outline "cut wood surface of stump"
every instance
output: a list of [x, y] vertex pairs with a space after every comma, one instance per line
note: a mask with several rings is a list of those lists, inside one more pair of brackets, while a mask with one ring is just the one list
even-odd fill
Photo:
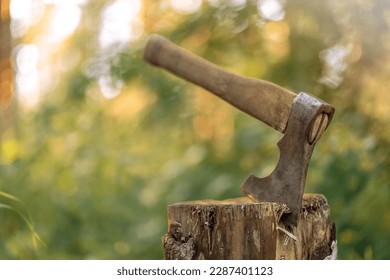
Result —
[[283, 217], [288, 214], [288, 208], [281, 204], [268, 202], [256, 203], [245, 197], [221, 201], [211, 200], [203, 200], [178, 203], [168, 206], [168, 233], [163, 236], [164, 259], [192, 259], [196, 260], [207, 259], [268, 259], [272, 260], [285, 259], [299, 260], [308, 259], [324, 259], [331, 254], [331, 246], [335, 238], [335, 229], [330, 220], [330, 209], [324, 196], [317, 194], [304, 194], [302, 209], [296, 228], [285, 223]]

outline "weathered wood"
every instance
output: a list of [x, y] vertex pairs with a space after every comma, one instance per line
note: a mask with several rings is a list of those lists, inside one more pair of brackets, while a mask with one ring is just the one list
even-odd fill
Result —
[[301, 213], [297, 226], [293, 227], [284, 223], [284, 215], [288, 215], [286, 206], [276, 203], [255, 203], [246, 197], [222, 201], [208, 200], [192, 201], [175, 204], [168, 206], [168, 224], [169, 232], [162, 237], [165, 259], [296, 259], [323, 259], [331, 254], [331, 245], [335, 238], [334, 226], [330, 220], [330, 209], [324, 196], [317, 194], [305, 194]]
[[281, 132], [285, 131], [289, 117], [292, 104], [296, 96], [293, 92], [272, 83], [262, 80], [237, 75], [222, 68], [174, 44], [165, 38], [155, 34], [150, 36], [145, 47], [144, 53], [144, 57], [148, 62], [161, 67], [179, 76], [204, 88], [239, 109], [262, 121], [272, 127]]

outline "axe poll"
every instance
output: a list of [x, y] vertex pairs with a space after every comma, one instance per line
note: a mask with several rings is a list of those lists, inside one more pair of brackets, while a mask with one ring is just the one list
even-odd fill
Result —
[[241, 185], [241, 190], [254, 201], [263, 201], [285, 203], [291, 212], [288, 218], [292, 224], [296, 224], [300, 213], [305, 182], [308, 166], [315, 144], [329, 125], [335, 110], [332, 106], [317, 98], [305, 93], [296, 94], [286, 89], [272, 83], [263, 80], [241, 76], [228, 71], [179, 47], [160, 35], [153, 34], [149, 36], [144, 51], [144, 57], [149, 63], [163, 68], [187, 80], [204, 88], [244, 112], [285, 134], [278, 143], [280, 154], [278, 163], [274, 171], [268, 177], [260, 178], [252, 175]]

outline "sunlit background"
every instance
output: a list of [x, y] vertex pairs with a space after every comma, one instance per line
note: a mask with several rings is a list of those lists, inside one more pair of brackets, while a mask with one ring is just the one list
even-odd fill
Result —
[[272, 129], [230, 107], [203, 90], [148, 65], [142, 59], [142, 48], [148, 33], [160, 33], [185, 48], [239, 74], [271, 81], [296, 92], [305, 91], [320, 97], [336, 107], [336, 115], [330, 127], [318, 144], [312, 159], [307, 180], [306, 191], [323, 193], [327, 197], [337, 229], [340, 259], [390, 259], [390, 129], [390, 1], [385, 1], [217, 0], [67, 0], [1, 0], [0, 67], [0, 152], [0, 259], [162, 259], [161, 236], [166, 230], [166, 205], [176, 202], [199, 199], [222, 199], [240, 196], [239, 186], [251, 172], [263, 177], [273, 170], [278, 159], [277, 142], [281, 135]]
[[[46, 93], [53, 91], [59, 85], [59, 78], [53, 78], [72, 70], [82, 62], [83, 56], [81, 48], [72, 44], [75, 33], [90, 32], [95, 35], [93, 49], [95, 55], [102, 55], [108, 53], [112, 56], [127, 48], [130, 43], [140, 40], [146, 33], [144, 21], [153, 19], [145, 18], [145, 10], [141, 15], [141, 0], [106, 1], [95, 5], [100, 5], [100, 10], [93, 11], [99, 19], [86, 18], [91, 12], [85, 11], [88, 1], [84, 0], [57, 1], [53, 0], [12, 0], [9, 9], [11, 18], [10, 27], [11, 35], [14, 40], [13, 55], [15, 60], [17, 97], [24, 107], [35, 107]], [[272, 48], [276, 54], [280, 55], [288, 50], [281, 50], [288, 47], [289, 25], [284, 21], [285, 15], [284, 1], [276, 0], [250, 1], [255, 4], [254, 16], [258, 17], [256, 24], [263, 25], [266, 37], [274, 44]], [[352, 51], [353, 42], [338, 43], [321, 51], [319, 57], [324, 65], [324, 75], [318, 81], [336, 88], [343, 80], [343, 74], [347, 66], [345, 59]], [[87, 76], [97, 78], [99, 88], [103, 96], [108, 99], [113, 98], [120, 94], [123, 83], [119, 81], [114, 82], [109, 71], [109, 64], [101, 64], [99, 69], [92, 69], [87, 60], [84, 71]], [[199, 13], [203, 4], [201, 0], [187, 1], [171, 0], [153, 4], [164, 14], [174, 12], [180, 15], [189, 15]], [[223, 1], [211, 0], [206, 2], [212, 7], [217, 8], [227, 6], [234, 11], [242, 10], [247, 4], [247, 0], [239, 0]], [[233, 33], [239, 33], [245, 30], [250, 23], [249, 19], [243, 19], [236, 25], [232, 21], [230, 25], [234, 28]], [[357, 60], [361, 54], [360, 50], [356, 50], [353, 59]], [[234, 21], [235, 14], [223, 19]]]

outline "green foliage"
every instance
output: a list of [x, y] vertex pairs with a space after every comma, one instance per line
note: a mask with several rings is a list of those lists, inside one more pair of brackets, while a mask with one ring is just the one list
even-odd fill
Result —
[[[1, 235], [0, 258], [15, 259], [162, 259], [161, 237], [166, 231], [166, 205], [180, 201], [202, 199], [223, 199], [241, 196], [239, 186], [249, 174], [266, 175], [273, 170], [278, 158], [276, 143], [281, 135], [195, 87], [145, 63], [142, 59], [143, 36], [123, 49], [116, 45], [105, 51], [87, 41], [97, 42], [98, 30], [95, 23], [106, 1], [91, 1], [84, 9], [83, 23], [69, 41], [68, 49], [78, 50], [81, 55], [80, 61], [68, 72], [63, 74], [61, 83], [47, 95], [36, 110], [20, 110], [14, 130], [3, 134], [0, 173], [0, 201]], [[310, 92], [336, 106], [336, 115], [328, 130], [318, 143], [310, 165], [306, 192], [322, 192], [328, 199], [337, 228], [340, 259], [390, 259], [390, 229], [389, 132], [384, 128], [390, 116], [388, 105], [383, 100], [387, 93], [383, 88], [388, 84], [389, 45], [376, 44], [375, 28], [390, 30], [385, 17], [390, 11], [388, 4], [363, 1], [359, 4], [352, 1], [330, 4], [325, 1], [289, 1], [284, 8], [286, 15], [282, 21], [273, 21], [259, 14], [256, 0], [239, 7], [227, 3], [214, 6], [205, 1], [200, 9], [193, 14], [183, 15], [163, 6], [159, 1], [143, 1], [145, 35], [154, 32], [164, 34], [179, 44], [231, 70], [241, 74], [269, 80], [295, 91]], [[104, 99], [99, 91], [98, 79], [109, 74], [114, 85], [123, 83], [120, 94], [112, 99]], [[326, 65], [326, 51], [337, 45], [346, 46], [349, 53], [336, 65]], [[352, 11], [362, 11], [372, 29], [367, 29]], [[346, 68], [338, 74], [339, 81], [332, 76], [339, 66]], [[381, 14], [377, 16], [370, 14], [369, 9]], [[376, 102], [373, 109], [367, 101]], [[372, 79], [373, 72], [381, 74]]]
[[[4, 192], [0, 192], [0, 197], [1, 201], [7, 202], [5, 203], [0, 202], [0, 210], [8, 210], [17, 214], [16, 220], [19, 222], [21, 221], [25, 223], [31, 234], [31, 240], [26, 233], [20, 234], [15, 236], [15, 238], [11, 239], [5, 244], [7, 248], [5, 251], [18, 251], [18, 254], [22, 254], [24, 258], [29, 258], [36, 257], [38, 252], [38, 245], [45, 245], [39, 236], [34, 227], [33, 221], [30, 213], [22, 201], [16, 197]], [[14, 233], [16, 227], [21, 226], [14, 223], [8, 223], [8, 220], [4, 219], [6, 223], [2, 223], [2, 227], [0, 233], [4, 233], [6, 235], [10, 235]], [[20, 246], [22, 242], [24, 246]]]

